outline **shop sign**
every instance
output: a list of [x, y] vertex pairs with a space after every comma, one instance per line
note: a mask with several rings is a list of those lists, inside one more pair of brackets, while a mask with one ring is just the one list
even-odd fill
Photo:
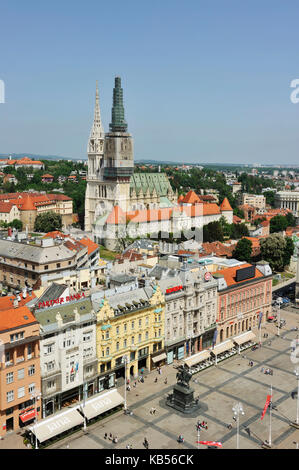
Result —
[[41, 308], [50, 307], [54, 305], [59, 305], [63, 303], [66, 303], [71, 301], [78, 300], [85, 297], [85, 296], [84, 292], [76, 294], [72, 295], [70, 295], [65, 297], [61, 297], [44, 302], [39, 302], [38, 306], [39, 310]]
[[176, 286], [171, 288], [166, 289], [166, 294], [168, 294], [179, 291], [183, 289], [183, 286], [182, 285], [178, 285], [180, 286]]

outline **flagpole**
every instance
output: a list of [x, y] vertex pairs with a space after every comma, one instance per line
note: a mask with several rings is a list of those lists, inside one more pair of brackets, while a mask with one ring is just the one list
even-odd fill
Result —
[[270, 405], [270, 415], [269, 432], [269, 445], [271, 448], [272, 443], [271, 442], [271, 425], [272, 409], [273, 398], [272, 395], [272, 384], [271, 382], [270, 389], [271, 402]]

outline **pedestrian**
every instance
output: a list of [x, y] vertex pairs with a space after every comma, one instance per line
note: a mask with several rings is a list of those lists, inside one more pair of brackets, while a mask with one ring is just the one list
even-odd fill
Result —
[[152, 416], [153, 412], [153, 406], [150, 410], [150, 413]]
[[135, 388], [137, 384], [137, 382], [135, 380], [133, 387]]
[[108, 437], [107, 433], [105, 433], [104, 438], [107, 439], [107, 435]]
[[154, 382], [157, 383], [158, 382], [158, 378], [156, 377]]
[[149, 447], [149, 443], [146, 437], [145, 436], [143, 444], [146, 449], [150, 448]]
[[153, 407], [153, 413], [155, 416], [156, 411], [155, 407], [154, 409]]
[[165, 378], [164, 383], [165, 384], [167, 384], [167, 378]]

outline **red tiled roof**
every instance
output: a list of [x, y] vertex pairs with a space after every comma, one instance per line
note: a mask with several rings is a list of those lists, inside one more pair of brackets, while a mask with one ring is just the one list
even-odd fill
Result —
[[200, 201], [199, 196], [193, 191], [191, 189], [184, 197], [182, 200], [183, 203], [193, 204], [201, 202]]
[[[212, 274], [219, 274], [223, 275], [225, 280], [228, 287], [232, 287], [242, 283], [246, 281], [242, 281], [236, 282], [236, 271], [239, 269], [243, 269], [243, 268], [252, 266], [251, 264], [247, 263], [242, 265], [234, 267], [226, 268], [217, 271]], [[248, 281], [252, 281], [253, 279], [257, 279], [263, 277], [263, 274], [256, 268], [255, 272], [255, 276], [249, 279], [248, 280]]]
[[8, 213], [12, 210], [10, 209], [16, 204], [14, 204], [10, 202], [0, 202], [0, 213]]
[[88, 255], [89, 255], [95, 251], [99, 248], [99, 245], [91, 240], [87, 237], [80, 240], [80, 243], [86, 246], [87, 246], [88, 250]]
[[233, 222], [234, 224], [238, 224], [242, 222], [242, 219], [239, 217], [235, 215], [233, 215]]
[[17, 308], [11, 308], [0, 311], [0, 331], [6, 330], [29, 324], [34, 322], [38, 323], [36, 319], [27, 306], [22, 306]]
[[231, 211], [234, 209], [232, 209], [230, 204], [227, 198], [228, 197], [225, 197], [220, 206], [221, 211]]

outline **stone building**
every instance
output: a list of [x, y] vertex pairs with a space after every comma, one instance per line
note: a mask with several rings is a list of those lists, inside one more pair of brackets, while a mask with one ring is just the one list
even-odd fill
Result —
[[96, 99], [94, 119], [88, 143], [88, 166], [87, 185], [85, 199], [85, 231], [91, 231], [96, 223], [98, 217], [109, 213], [117, 204], [124, 211], [141, 209], [158, 208], [163, 197], [167, 198], [169, 204], [177, 202], [177, 194], [173, 191], [166, 175], [162, 173], [134, 173], [133, 138], [128, 132], [124, 114], [123, 95], [120, 77], [116, 77], [113, 93], [112, 119], [109, 132], [105, 134], [101, 120], [98, 87], [96, 89]]
[[[97, 347], [99, 382], [99, 388], [106, 388], [109, 383], [113, 385], [116, 379], [124, 377], [126, 368], [127, 378], [137, 377], [141, 369], [151, 370], [164, 363], [166, 356], [164, 352], [164, 323], [165, 301], [160, 289], [157, 285], [153, 287], [138, 288], [114, 295], [108, 295], [107, 291], [103, 299], [93, 302], [97, 317]], [[127, 360], [125, 365], [125, 356]]]
[[[40, 358], [42, 403], [43, 401], [42, 414], [43, 418], [63, 408], [83, 399], [83, 387], [86, 383], [87, 396], [91, 396], [97, 393], [97, 367], [96, 344], [96, 319], [90, 298], [81, 298], [78, 300], [70, 301], [44, 308], [39, 308], [39, 302], [33, 312], [40, 325]], [[56, 293], [52, 294], [56, 297]]]
[[86, 246], [77, 244], [75, 245], [68, 240], [65, 243], [55, 244], [52, 239], [43, 239], [41, 245], [36, 245], [6, 240], [0, 240], [0, 283], [14, 288], [37, 287], [41, 280], [41, 276], [45, 274], [57, 273], [68, 270], [77, 269], [84, 266], [88, 260], [88, 250]]
[[149, 274], [150, 278], [155, 277], [165, 297], [165, 350], [167, 354], [167, 362], [170, 363], [175, 359], [181, 359], [211, 346], [216, 325], [217, 307], [217, 282], [207, 273], [206, 269], [198, 265], [195, 267], [183, 262], [178, 269], [173, 268], [171, 269], [157, 265]]
[[297, 224], [299, 220], [299, 191], [278, 191], [275, 195], [275, 200], [274, 198], [276, 208], [284, 209], [288, 209], [292, 211], [293, 215], [297, 218]]

